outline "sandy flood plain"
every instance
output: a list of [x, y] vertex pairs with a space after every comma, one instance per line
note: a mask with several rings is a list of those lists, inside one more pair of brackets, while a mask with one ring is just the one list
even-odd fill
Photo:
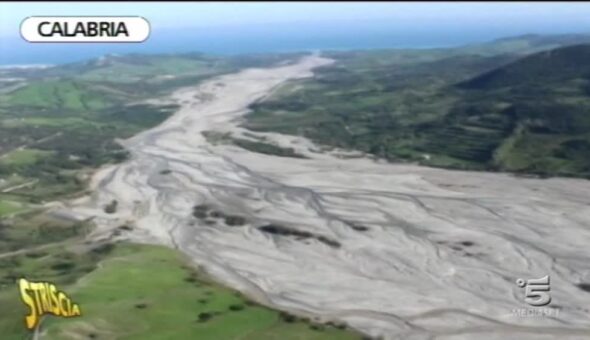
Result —
[[[450, 171], [410, 165], [386, 164], [363, 157], [342, 157], [345, 153], [321, 151], [306, 139], [270, 133], [257, 133], [278, 145], [293, 147], [308, 159], [278, 157], [250, 152], [232, 145], [209, 143], [200, 132], [221, 131], [251, 139], [239, 125], [247, 106], [287, 81], [312, 76], [312, 69], [332, 62], [316, 55], [303, 58], [295, 64], [265, 69], [249, 69], [177, 91], [168, 100], [181, 104], [181, 109], [161, 125], [122, 142], [132, 155], [130, 161], [98, 170], [91, 183], [92, 195], [72, 202], [56, 211], [83, 218], [94, 217], [97, 227], [92, 238], [110, 237], [121, 224], [134, 227], [116, 237], [135, 241], [165, 244], [179, 249], [218, 280], [267, 305], [324, 320], [338, 320], [369, 335], [393, 339], [590, 339], [590, 294], [577, 286], [590, 281], [590, 181], [570, 179], [529, 179], [494, 173]], [[538, 278], [550, 274], [552, 303], [541, 311], [524, 303], [524, 289], [517, 286], [515, 280]], [[193, 217], [193, 206], [203, 204], [219, 212], [245, 217], [246, 225], [229, 226], [219, 219]], [[271, 224], [314, 235], [278, 235], [262, 231], [259, 227]], [[118, 202], [116, 214], [106, 214], [103, 207], [113, 200]], [[534, 309], [537, 315], [520, 315], [514, 310], [526, 311]]]

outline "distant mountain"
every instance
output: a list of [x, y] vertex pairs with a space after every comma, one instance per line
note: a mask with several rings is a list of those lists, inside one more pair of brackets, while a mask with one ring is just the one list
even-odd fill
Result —
[[546, 50], [573, 45], [586, 44], [590, 43], [590, 34], [569, 34], [547, 35], [526, 34], [526, 35], [517, 36], [498, 39], [489, 42], [467, 45], [457, 50], [463, 53], [470, 53], [488, 56], [502, 54], [514, 54], [523, 56]]
[[361, 150], [390, 160], [409, 160], [433, 166], [452, 168], [507, 171], [548, 176], [573, 176], [590, 178], [590, 35], [535, 36], [527, 35], [487, 43], [450, 49], [335, 52], [328, 55], [338, 61], [335, 65], [317, 70], [315, 79], [305, 81], [305, 86], [255, 105], [246, 125], [252, 129], [278, 131], [284, 133], [302, 134], [322, 144]]
[[575, 174], [590, 177], [590, 44], [563, 47], [533, 54], [460, 83], [455, 87], [460, 90], [461, 99], [442, 121], [469, 133], [459, 133], [452, 138], [459, 142], [464, 135], [468, 134], [471, 141], [485, 138], [489, 146], [487, 156], [480, 159], [505, 170], [520, 171], [544, 174]]
[[528, 34], [519, 36], [502, 38], [494, 40], [493, 43], [501, 43], [519, 41], [524, 40], [528, 42], [530, 46], [541, 46], [554, 45], [561, 46], [581, 44], [586, 43], [590, 43], [590, 34], [562, 34], [550, 35]]
[[571, 46], [540, 52], [521, 59], [508, 65], [501, 67], [459, 84], [459, 87], [467, 89], [496, 89], [502, 87], [512, 86], [533, 85], [541, 83], [565, 81], [579, 78], [583, 80], [590, 78], [590, 44]]

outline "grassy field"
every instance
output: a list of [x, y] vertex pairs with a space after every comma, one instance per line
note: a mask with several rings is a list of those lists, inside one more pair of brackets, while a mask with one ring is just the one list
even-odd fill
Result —
[[20, 300], [16, 280], [23, 277], [31, 281], [50, 281], [66, 292], [80, 305], [83, 315], [76, 319], [60, 319], [50, 315], [43, 320], [44, 339], [71, 339], [88, 338], [111, 339], [308, 339], [360, 339], [359, 335], [340, 324], [322, 325], [284, 313], [275, 311], [249, 301], [238, 293], [213, 282], [204, 274], [188, 264], [187, 259], [177, 251], [165, 247], [122, 243], [87, 244], [84, 239], [92, 227], [89, 223], [70, 223], [48, 216], [42, 212], [32, 212], [10, 220], [0, 220], [0, 320], [0, 333], [3, 339], [28, 339], [31, 334], [25, 329], [23, 319], [28, 310]]
[[98, 92], [92, 90], [88, 85], [71, 80], [48, 80], [46, 81], [36, 82], [17, 90], [11, 94], [8, 100], [10, 105], [18, 105], [22, 106], [55, 109], [82, 110], [96, 110], [104, 108], [109, 105], [108, 101]]
[[99, 128], [109, 126], [100, 122], [95, 122], [83, 116], [65, 116], [67, 117], [59, 116], [36, 116], [34, 117], [27, 117], [15, 119], [7, 119], [3, 121], [3, 126], [11, 128], [26, 127], [49, 127], [67, 129], [94, 127]]
[[126, 83], [130, 83], [135, 82], [141, 79], [155, 81], [171, 76], [203, 75], [212, 73], [216, 71], [215, 64], [219, 62], [214, 59], [208, 60], [191, 59], [171, 56], [171, 57], [152, 58], [151, 63], [134, 63], [133, 59], [122, 59], [111, 62], [105, 67], [101, 67], [90, 71], [82, 75], [81, 79], [92, 81], [102, 81]]
[[[6, 253], [23, 249], [34, 248], [40, 246], [45, 246], [60, 242], [68, 241], [76, 239], [78, 240], [89, 230], [89, 226], [85, 223], [75, 223], [62, 221], [48, 216], [38, 209], [30, 209], [13, 218], [9, 219], [0, 220], [0, 254]], [[0, 202], [6, 202], [1, 196], [0, 197]], [[14, 212], [14, 206], [11, 206], [11, 211]], [[2, 276], [0, 272], [0, 281], [2, 280]]]
[[10, 166], [21, 166], [33, 164], [47, 155], [51, 154], [51, 152], [47, 151], [32, 149], [21, 149], [10, 152], [0, 159], [0, 162]]
[[[208, 278], [188, 265], [185, 259], [175, 251], [164, 247], [132, 244], [118, 244], [113, 247], [104, 247], [98, 251], [78, 254], [70, 253], [52, 256], [53, 249], [30, 257], [23, 256], [16, 260], [24, 274], [31, 273], [29, 279], [42, 278], [63, 284], [59, 288], [65, 290], [81, 308], [82, 316], [75, 319], [60, 319], [49, 315], [43, 322], [44, 339], [74, 339], [87, 338], [110, 339], [307, 339], [361, 339], [358, 334], [345, 330], [342, 326], [318, 325], [277, 312], [251, 302], [235, 292], [211, 282]], [[21, 339], [28, 334], [24, 330], [22, 317], [26, 314], [26, 307], [18, 300], [18, 291], [15, 285], [0, 291], [0, 302], [4, 307], [0, 313], [0, 330], [3, 339]], [[68, 267], [71, 274], [66, 280], [55, 268], [62, 269]]]
[[95, 168], [109, 163], [122, 161], [128, 155], [115, 140], [128, 138], [163, 121], [176, 109], [176, 105], [158, 105], [138, 104], [145, 100], [163, 96], [180, 87], [194, 85], [216, 75], [237, 71], [243, 67], [266, 66], [287, 60], [298, 55], [261, 55], [254, 58], [242, 57], [216, 57], [193, 53], [173, 55], [111, 55], [92, 60], [33, 71], [20, 69], [4, 70], [5, 76], [23, 80], [0, 93], [0, 179], [6, 179], [18, 173], [25, 182], [35, 181], [34, 185], [17, 189], [13, 193], [34, 203], [61, 198], [78, 193], [84, 188], [84, 182], [76, 176], [77, 172]]
[[0, 217], [20, 212], [26, 210], [26, 207], [24, 207], [19, 203], [11, 201], [3, 200], [0, 199]]
[[68, 223], [50, 218], [44, 214], [34, 211], [30, 211], [9, 220], [0, 218], [0, 306], [0, 332], [2, 339], [26, 339], [31, 336], [25, 329], [22, 317], [25, 312], [24, 304], [20, 301], [16, 284], [18, 278], [24, 277], [30, 280], [49, 280], [62, 285], [72, 284], [80, 277], [95, 269], [95, 264], [103, 256], [99, 251], [89, 252], [78, 246], [82, 241], [82, 237], [89, 230], [90, 226], [83, 223]]

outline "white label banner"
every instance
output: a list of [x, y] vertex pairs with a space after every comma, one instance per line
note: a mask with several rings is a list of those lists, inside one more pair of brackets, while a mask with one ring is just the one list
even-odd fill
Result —
[[130, 16], [98, 16], [94, 17], [88, 16], [59, 16], [53, 17], [33, 16], [25, 19], [21, 24], [20, 30], [23, 38], [30, 42], [53, 43], [111, 43], [142, 42], [146, 40], [150, 33], [150, 26], [148, 21], [144, 17]]

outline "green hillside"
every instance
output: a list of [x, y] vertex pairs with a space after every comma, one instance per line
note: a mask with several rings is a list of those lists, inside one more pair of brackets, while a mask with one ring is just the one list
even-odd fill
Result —
[[578, 80], [583, 81], [590, 77], [590, 45], [576, 45], [540, 52], [524, 58], [503, 67], [493, 70], [462, 83], [459, 86], [466, 89], [484, 89], [488, 90], [506, 87], [544, 85], [561, 85], [556, 83], [572, 81]]
[[[590, 176], [590, 129], [590, 45], [577, 45], [538, 53], [464, 82], [457, 86], [463, 90], [463, 107], [451, 111], [450, 115], [461, 124], [467, 125], [471, 122], [476, 122], [483, 128], [502, 130], [505, 136], [497, 143], [493, 157], [485, 160], [503, 170], [520, 171], [550, 175], [556, 174], [580, 176], [586, 177]], [[490, 120], [494, 122], [502, 120], [504, 124], [497, 127], [485, 122]], [[493, 109], [494, 104], [500, 102], [505, 103], [501, 109]]]
[[[245, 126], [251, 129], [304, 135], [322, 144], [359, 150], [394, 161], [411, 161], [433, 166], [465, 169], [510, 171], [547, 176], [565, 176], [590, 177], [590, 57], [590, 44], [567, 46], [588, 36], [569, 36], [545, 38], [538, 36], [526, 36], [453, 49], [334, 52], [327, 55], [337, 60], [334, 65], [318, 69], [314, 79], [302, 81], [284, 88], [268, 99], [254, 105]], [[555, 49], [543, 50], [560, 44], [567, 45]], [[512, 49], [506, 48], [509, 42], [513, 43]], [[525, 55], [527, 51], [538, 51]]]
[[[0, 82], [0, 190], [14, 187], [6, 201], [12, 201], [15, 197], [33, 203], [59, 198], [85, 190], [79, 173], [110, 162], [119, 162], [127, 155], [116, 142], [117, 138], [126, 138], [158, 124], [168, 117], [175, 109], [174, 105], [157, 105], [136, 104], [144, 100], [164, 96], [181, 86], [193, 86], [213, 76], [236, 71], [244, 67], [255, 66], [266, 66], [290, 60], [300, 54], [271, 54], [245, 58], [237, 57], [218, 57], [195, 53], [190, 54], [130, 55], [109, 55], [92, 60], [38, 69], [8, 68], [0, 70], [0, 76], [12, 80], [7, 82]], [[17, 186], [24, 183], [31, 185]]]

